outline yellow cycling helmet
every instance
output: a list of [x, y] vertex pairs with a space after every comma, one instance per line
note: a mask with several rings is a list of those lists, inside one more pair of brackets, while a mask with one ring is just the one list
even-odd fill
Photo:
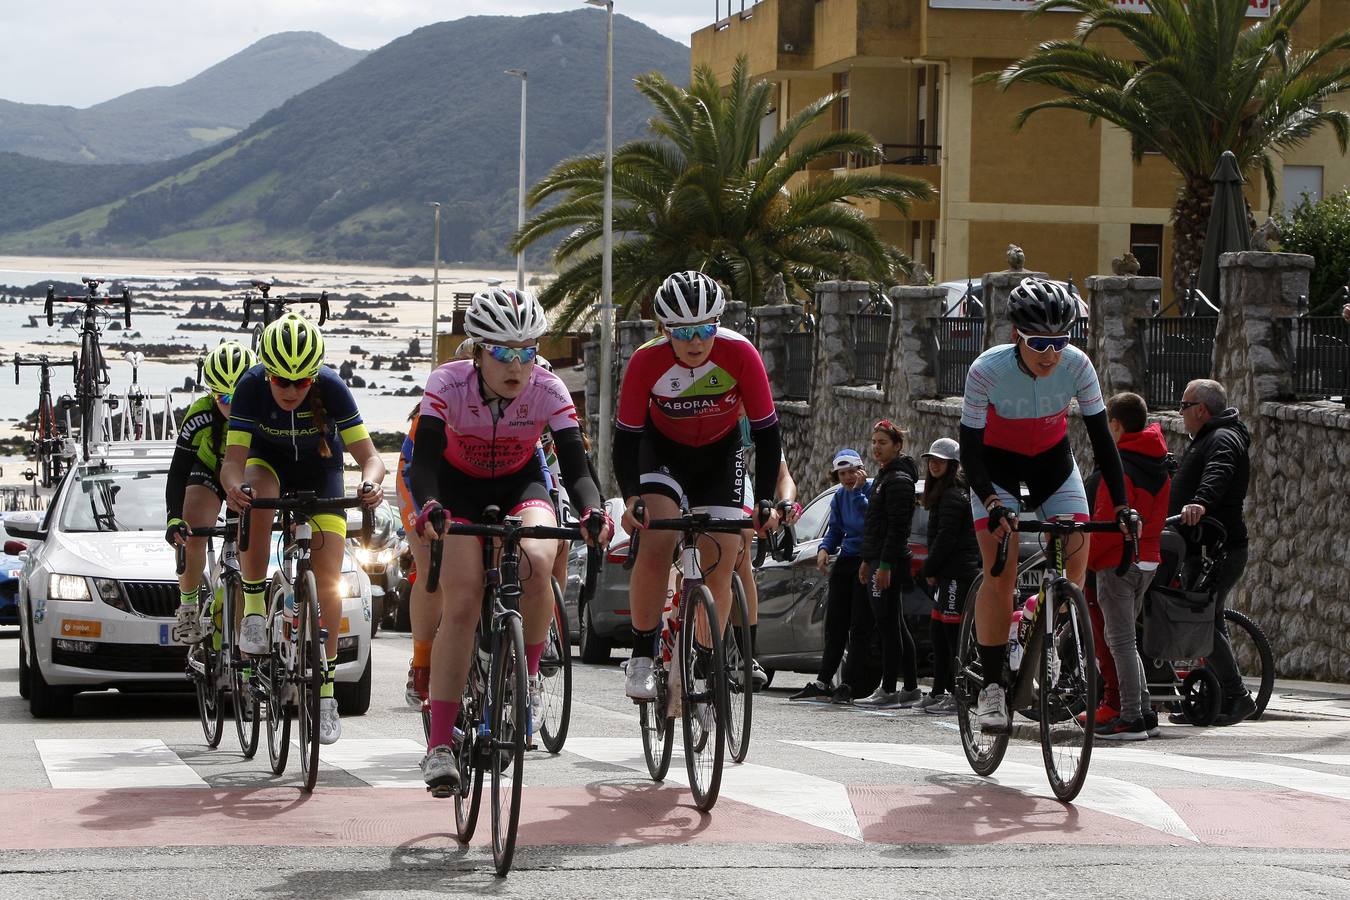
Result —
[[209, 352], [204, 361], [202, 375], [209, 390], [216, 395], [227, 395], [232, 394], [239, 379], [247, 370], [256, 364], [256, 359], [252, 351], [235, 341], [225, 341]]
[[325, 350], [324, 340], [318, 327], [302, 316], [293, 312], [288, 312], [270, 323], [263, 331], [259, 346], [259, 356], [268, 374], [291, 380], [295, 380], [315, 377], [321, 367]]

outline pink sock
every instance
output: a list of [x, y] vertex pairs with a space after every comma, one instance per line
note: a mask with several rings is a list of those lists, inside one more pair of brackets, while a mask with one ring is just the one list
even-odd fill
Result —
[[542, 642], [535, 644], [526, 644], [527, 672], [532, 677], [538, 674], [540, 667], [540, 662], [546, 642]]
[[452, 746], [453, 740], [453, 729], [461, 705], [459, 702], [431, 700], [430, 705], [431, 720], [428, 751], [439, 745]]

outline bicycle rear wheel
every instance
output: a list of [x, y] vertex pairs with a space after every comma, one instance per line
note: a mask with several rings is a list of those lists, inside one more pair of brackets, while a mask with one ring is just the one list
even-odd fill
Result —
[[497, 874], [502, 877], [509, 872], [514, 854], [519, 816], [528, 721], [528, 682], [522, 625], [518, 615], [508, 614], [496, 630], [492, 657], [491, 722], [490, 758], [492, 798], [493, 856]]
[[462, 731], [456, 748], [460, 777], [460, 788], [454, 799], [457, 841], [466, 845], [474, 834], [481, 805], [483, 774], [482, 758], [477, 751], [479, 728], [482, 722], [483, 697], [480, 688], [483, 683], [480, 673], [477, 653], [475, 653], [464, 692], [457, 727]]
[[[705, 586], [699, 585], [687, 595], [681, 607], [680, 653], [683, 699], [681, 714], [683, 726], [685, 762], [696, 807], [703, 811], [709, 811], [716, 802], [720, 788], [727, 739], [725, 734], [727, 717], [727, 683], [725, 661], [715, 605], [711, 594]], [[697, 646], [706, 639], [708, 647]]]
[[541, 722], [532, 724], [538, 729], [545, 747], [551, 753], [559, 753], [565, 742], [570, 722], [572, 691], [571, 642], [561, 589], [556, 579], [552, 579], [554, 601], [554, 618], [547, 637], [541, 664], [543, 712]]
[[207, 745], [211, 749], [217, 748], [223, 736], [224, 708], [218, 682], [220, 666], [220, 655], [201, 641], [190, 649], [192, 678], [194, 683], [200, 722]]
[[1061, 580], [1055, 585], [1055, 600], [1044, 613], [1052, 615], [1052, 630], [1048, 639], [1042, 641], [1038, 672], [1042, 755], [1052, 790], [1059, 800], [1069, 802], [1080, 792], [1087, 775], [1094, 734], [1098, 676], [1088, 607], [1081, 591], [1072, 582]]
[[1232, 649], [1241, 671], [1245, 673], [1247, 680], [1255, 680], [1256, 684], [1252, 694], [1257, 710], [1247, 719], [1252, 720], [1259, 719], [1265, 710], [1273, 690], [1275, 675], [1273, 653], [1269, 640], [1261, 628], [1247, 614], [1226, 607], [1223, 612]]
[[983, 578], [982, 574], [976, 578], [967, 596], [959, 636], [957, 652], [954, 661], [954, 696], [957, 707], [957, 717], [963, 751], [973, 771], [980, 776], [989, 776], [998, 768], [1006, 752], [1010, 737], [1009, 730], [1002, 733], [985, 733], [975, 717], [973, 712], [985, 683], [978, 647], [975, 623], [975, 602]]
[[312, 571], [302, 570], [297, 577], [295, 598], [300, 657], [297, 661], [299, 742], [303, 790], [311, 793], [317, 781], [319, 758], [319, 697], [322, 684], [323, 665], [316, 583]]
[[728, 703], [726, 729], [729, 752], [733, 762], [742, 763], [748, 754], [752, 721], [753, 675], [753, 650], [749, 625], [749, 608], [739, 573], [733, 573], [732, 586], [731, 627], [725, 630], [724, 653], [726, 662]]

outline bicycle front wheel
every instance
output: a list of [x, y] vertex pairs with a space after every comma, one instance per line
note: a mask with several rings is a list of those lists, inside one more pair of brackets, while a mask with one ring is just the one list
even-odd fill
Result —
[[196, 694], [199, 718], [207, 745], [211, 749], [217, 748], [223, 736], [224, 712], [218, 681], [221, 656], [203, 641], [193, 646], [190, 652], [190, 665]]
[[474, 834], [480, 810], [483, 778], [483, 759], [477, 751], [479, 727], [482, 722], [483, 696], [474, 687], [475, 683], [482, 685], [477, 652], [475, 653], [464, 692], [458, 721], [455, 726], [460, 729], [460, 736], [455, 748], [460, 776], [460, 788], [454, 799], [457, 841], [466, 845]]
[[268, 755], [273, 776], [283, 775], [287, 764], [290, 746], [291, 721], [288, 674], [282, 655], [288, 643], [288, 636], [283, 632], [281, 614], [283, 599], [280, 588], [273, 588], [269, 605], [268, 628], [268, 655], [254, 662], [262, 667], [260, 674], [266, 708]]
[[1052, 616], [1049, 639], [1042, 641], [1038, 672], [1040, 711], [1040, 728], [1043, 759], [1052, 790], [1059, 800], [1069, 802], [1080, 792], [1087, 775], [1094, 734], [1098, 676], [1088, 608], [1081, 590], [1071, 582], [1061, 579], [1055, 586], [1054, 601], [1046, 612]]
[[725, 631], [724, 652], [726, 661], [728, 705], [726, 727], [728, 750], [734, 762], [742, 763], [748, 754], [752, 720], [753, 678], [753, 651], [749, 621], [749, 608], [739, 573], [733, 573], [732, 586], [731, 627]]
[[727, 719], [727, 683], [725, 661], [715, 605], [711, 594], [705, 586], [699, 585], [686, 597], [681, 609], [680, 653], [683, 699], [681, 714], [683, 726], [685, 762], [696, 807], [703, 811], [709, 811], [716, 802], [720, 788], [726, 743], [725, 726]]
[[523, 764], [528, 728], [528, 682], [522, 625], [519, 616], [512, 614], [506, 616], [495, 633], [490, 694], [491, 722], [490, 760], [492, 797], [493, 856], [497, 874], [502, 877], [509, 872], [515, 848], [522, 787]]
[[256, 755], [260, 734], [260, 713], [258, 701], [253, 689], [252, 675], [256, 663], [240, 654], [236, 645], [234, 615], [243, 602], [241, 586], [236, 578], [227, 576], [222, 584], [226, 599], [223, 605], [222, 627], [230, 637], [232, 703], [237, 734], [243, 756], [250, 760]]
[[1011, 732], [985, 733], [974, 715], [979, 694], [986, 682], [978, 649], [975, 620], [976, 598], [983, 579], [982, 575], [976, 578], [968, 594], [958, 640], [958, 647], [954, 662], [954, 697], [956, 702], [958, 724], [963, 751], [973, 771], [980, 776], [989, 776], [998, 768], [1006, 752]]
[[1266, 634], [1248, 615], [1226, 607], [1223, 612], [1232, 649], [1241, 671], [1245, 673], [1247, 682], [1256, 681], [1252, 693], [1257, 709], [1248, 719], [1253, 720], [1259, 719], [1265, 710], [1273, 690], [1275, 675], [1275, 668], [1272, 649]]
[[571, 643], [562, 593], [557, 580], [552, 579], [554, 600], [553, 621], [548, 634], [540, 666], [542, 703], [542, 722], [532, 724], [539, 730], [545, 749], [554, 754], [561, 752], [566, 739], [570, 721], [572, 690]]
[[317, 592], [313, 571], [303, 570], [299, 573], [295, 586], [296, 622], [299, 638], [299, 658], [296, 665], [300, 754], [303, 790], [311, 793], [317, 781], [319, 759], [319, 711], [323, 672], [323, 651], [320, 635]]

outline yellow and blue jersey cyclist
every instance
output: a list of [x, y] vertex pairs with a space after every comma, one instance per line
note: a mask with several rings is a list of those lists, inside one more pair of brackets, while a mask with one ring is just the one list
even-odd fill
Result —
[[[234, 394], [221, 481], [232, 509], [250, 513], [253, 534], [270, 535], [275, 512], [249, 509], [254, 498], [279, 496], [283, 492], [312, 491], [319, 497], [343, 497], [342, 459], [345, 451], [362, 467], [360, 495], [365, 505], [374, 508], [382, 502], [385, 467], [364, 425], [351, 392], [334, 371], [323, 365], [324, 342], [318, 327], [296, 313], [287, 313], [266, 326], [259, 345], [260, 362], [239, 379]], [[333, 687], [341, 613], [340, 576], [346, 529], [343, 515], [322, 514], [312, 517], [315, 536], [310, 555], [318, 589], [321, 622], [328, 623], [326, 651], [328, 661], [320, 702], [320, 743], [331, 744], [339, 738], [341, 729]], [[271, 542], [253, 541], [240, 559], [244, 593], [244, 615], [238, 645], [245, 654], [260, 655], [267, 653], [264, 591]]]

